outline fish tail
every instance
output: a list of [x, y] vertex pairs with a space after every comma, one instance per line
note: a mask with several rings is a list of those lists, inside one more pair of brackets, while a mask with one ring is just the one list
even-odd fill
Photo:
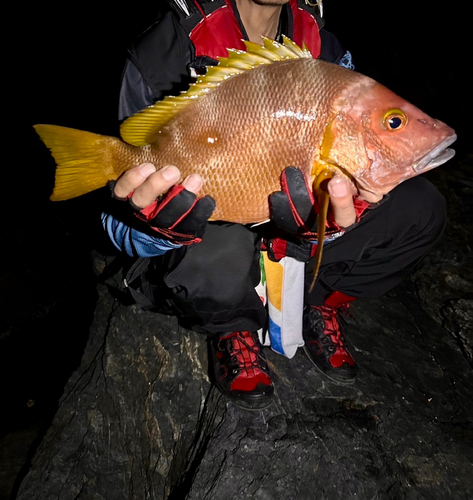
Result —
[[41, 124], [33, 126], [42, 140], [49, 149], [57, 164], [54, 189], [50, 199], [54, 201], [61, 201], [70, 199], [90, 192], [106, 185], [108, 181], [112, 180], [118, 177], [115, 173], [115, 168], [112, 162], [112, 154], [115, 144], [119, 140], [115, 138], [70, 128], [52, 125], [45, 125]]

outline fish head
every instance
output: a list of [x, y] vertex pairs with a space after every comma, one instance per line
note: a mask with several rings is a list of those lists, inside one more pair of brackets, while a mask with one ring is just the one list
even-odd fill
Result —
[[340, 99], [335, 113], [335, 117], [328, 125], [321, 154], [322, 160], [337, 167], [355, 182], [357, 186], [377, 197], [385, 195], [400, 183], [430, 170], [448, 161], [454, 156], [455, 152], [448, 148], [457, 138], [454, 130], [444, 123], [432, 118], [410, 103], [380, 84], [369, 79], [353, 91], [353, 89]]

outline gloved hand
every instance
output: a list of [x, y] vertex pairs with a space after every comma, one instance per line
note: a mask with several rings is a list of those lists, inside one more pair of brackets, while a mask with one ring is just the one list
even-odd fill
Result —
[[[314, 198], [312, 187], [300, 169], [293, 167], [288, 167], [281, 173], [281, 184], [282, 190], [271, 194], [269, 200], [272, 220], [283, 233], [266, 238], [265, 244], [269, 255], [272, 260], [279, 260], [285, 256], [289, 256], [301, 261], [305, 261], [314, 256], [316, 246], [310, 243], [317, 243], [317, 226], [318, 200]], [[330, 207], [328, 211], [324, 241], [329, 242], [341, 236], [347, 231], [355, 227], [361, 216], [369, 208], [369, 203], [356, 197], [356, 188], [342, 176], [336, 174], [328, 183], [327, 187], [330, 198]]]
[[[301, 239], [312, 241], [317, 239], [317, 216], [319, 209], [318, 199], [314, 199], [312, 187], [300, 169], [293, 167], [288, 167], [281, 173], [281, 182], [282, 190], [271, 194], [269, 200], [272, 220], [283, 230]], [[336, 174], [327, 183], [326, 187], [330, 198], [330, 206], [328, 211], [325, 234], [329, 239], [331, 234], [342, 232], [352, 229], [359, 221], [360, 217], [371, 204], [359, 197], [355, 186], [341, 174]]]
[[[193, 174], [187, 177], [181, 184], [177, 184], [180, 177], [180, 172], [175, 166], [167, 166], [157, 171], [153, 164], [146, 163], [126, 171], [116, 182], [109, 183], [113, 198], [123, 201], [127, 200], [133, 209], [133, 213], [144, 223], [140, 231], [153, 234], [158, 233], [163, 239], [182, 245], [188, 245], [201, 241], [207, 221], [215, 209], [215, 201], [208, 195], [197, 200], [196, 193], [200, 190], [202, 183], [201, 177]], [[133, 226], [133, 222], [128, 222], [130, 218], [126, 216], [123, 206], [128, 205], [119, 203], [120, 219], [127, 221], [128, 226]], [[129, 208], [127, 213], [131, 215]]]
[[193, 243], [200, 242], [204, 233], [207, 222], [214, 210], [216, 205], [214, 200], [211, 196], [207, 196], [197, 199], [195, 194], [187, 190], [181, 185], [175, 185], [163, 196], [150, 205], [143, 209], [136, 207], [130, 199], [129, 202], [136, 211], [137, 217], [148, 223], [152, 229], [166, 239], [182, 245], [189, 245]]

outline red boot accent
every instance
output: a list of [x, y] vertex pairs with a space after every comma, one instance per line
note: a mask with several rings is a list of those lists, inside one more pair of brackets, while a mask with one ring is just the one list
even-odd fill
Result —
[[344, 345], [344, 337], [339, 319], [340, 310], [346, 310], [355, 298], [341, 292], [335, 291], [329, 295], [322, 306], [307, 306], [304, 311], [303, 337], [305, 342], [304, 350], [311, 361], [324, 375], [337, 382], [344, 383], [352, 383], [356, 377], [355, 361]]
[[334, 291], [325, 300], [324, 304], [329, 306], [335, 308], [346, 305], [351, 302], [352, 302], [358, 298], [350, 296], [338, 291]]

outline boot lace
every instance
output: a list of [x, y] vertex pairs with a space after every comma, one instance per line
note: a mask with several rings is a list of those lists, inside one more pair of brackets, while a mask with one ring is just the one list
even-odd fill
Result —
[[344, 336], [341, 325], [339, 321], [339, 314], [350, 315], [349, 310], [349, 303], [343, 304], [336, 308], [327, 305], [317, 306], [311, 306], [320, 312], [323, 323], [324, 335], [319, 341], [331, 351], [335, 351], [337, 348], [341, 351], [345, 352], [344, 343]]
[[234, 368], [234, 373], [241, 371], [253, 371], [255, 372], [259, 370], [267, 371], [266, 362], [265, 358], [261, 355], [260, 350], [259, 342], [255, 341], [254, 333], [250, 332], [235, 332], [229, 337], [225, 338], [225, 346], [233, 360], [235, 361], [239, 368]]

